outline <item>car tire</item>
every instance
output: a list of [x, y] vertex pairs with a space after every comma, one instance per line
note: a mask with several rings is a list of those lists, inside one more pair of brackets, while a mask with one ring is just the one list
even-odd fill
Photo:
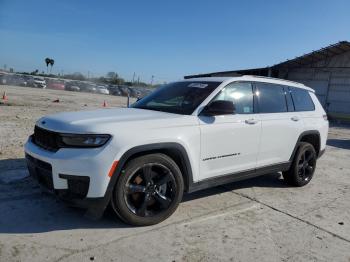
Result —
[[182, 199], [184, 188], [184, 183], [180, 168], [177, 165], [171, 158], [164, 154], [157, 153], [155, 154], [150, 154], [138, 157], [129, 161], [123, 169], [115, 185], [111, 200], [111, 204], [112, 208], [122, 221], [128, 224], [135, 226], [146, 226], [156, 224], [164, 220], [174, 213]]
[[300, 187], [308, 184], [311, 180], [314, 174], [316, 168], [317, 156], [315, 149], [312, 144], [305, 142], [300, 142], [292, 163], [290, 169], [287, 171], [282, 173], [284, 179], [289, 185], [294, 186]]

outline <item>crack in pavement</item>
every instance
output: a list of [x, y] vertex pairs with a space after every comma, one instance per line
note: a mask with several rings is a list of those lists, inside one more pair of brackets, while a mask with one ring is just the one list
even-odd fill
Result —
[[319, 209], [324, 207], [328, 207], [329, 205], [333, 203], [341, 197], [337, 197], [335, 198], [334, 198], [331, 200], [323, 204], [310, 209], [303, 213], [301, 214], [303, 215], [307, 215], [313, 212], [318, 210]]
[[[271, 209], [278, 212], [288, 216], [301, 222], [311, 226], [319, 230], [329, 234], [332, 236], [347, 242], [350, 243], [350, 240], [339, 235], [326, 229], [312, 223], [304, 219], [300, 218], [285, 211], [279, 209], [261, 201], [255, 198], [242, 193], [238, 193], [233, 191], [229, 191], [232, 193], [237, 195], [248, 199], [258, 203]], [[220, 186], [226, 189], [230, 189], [224, 186]]]

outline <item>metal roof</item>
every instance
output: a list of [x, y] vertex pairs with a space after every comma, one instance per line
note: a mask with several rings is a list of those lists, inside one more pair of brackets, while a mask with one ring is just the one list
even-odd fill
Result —
[[261, 75], [261, 73], [266, 76], [269, 69], [275, 69], [295, 67], [300, 67], [304, 66], [327, 59], [333, 56], [338, 55], [350, 51], [350, 42], [346, 41], [341, 41], [339, 42], [320, 49], [289, 60], [270, 66], [259, 68], [245, 69], [241, 70], [225, 71], [208, 73], [202, 74], [190, 75], [184, 76], [185, 79], [202, 77], [206, 77], [221, 76], [237, 74], [237, 75], [248, 74], [252, 74]]
[[346, 41], [341, 41], [339, 42], [320, 49], [303, 55], [272, 66], [274, 68], [279, 67], [277, 68], [284, 67], [298, 67], [307, 65], [320, 61], [327, 59], [333, 56], [337, 55], [350, 51], [350, 42]]

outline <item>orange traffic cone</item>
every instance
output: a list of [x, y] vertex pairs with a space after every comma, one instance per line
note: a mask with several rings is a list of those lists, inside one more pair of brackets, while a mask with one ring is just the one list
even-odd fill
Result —
[[9, 99], [8, 98], [6, 94], [6, 91], [4, 91], [2, 99], [5, 100]]
[[105, 100], [104, 99], [103, 106], [103, 107], [107, 107], [107, 104]]

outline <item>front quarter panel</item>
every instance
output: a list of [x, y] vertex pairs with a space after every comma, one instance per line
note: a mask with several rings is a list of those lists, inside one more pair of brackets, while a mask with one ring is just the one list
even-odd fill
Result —
[[113, 138], [111, 142], [116, 149], [116, 154], [113, 160], [118, 161], [130, 150], [137, 147], [144, 146], [146, 149], [148, 145], [159, 144], [170, 144], [172, 143], [180, 145], [186, 152], [189, 162], [193, 179], [194, 181], [198, 180], [200, 147], [200, 131], [197, 117], [193, 116], [185, 116], [171, 120], [159, 120], [151, 121], [154, 123], [142, 122], [137, 122], [126, 125], [125, 124], [114, 127]]

